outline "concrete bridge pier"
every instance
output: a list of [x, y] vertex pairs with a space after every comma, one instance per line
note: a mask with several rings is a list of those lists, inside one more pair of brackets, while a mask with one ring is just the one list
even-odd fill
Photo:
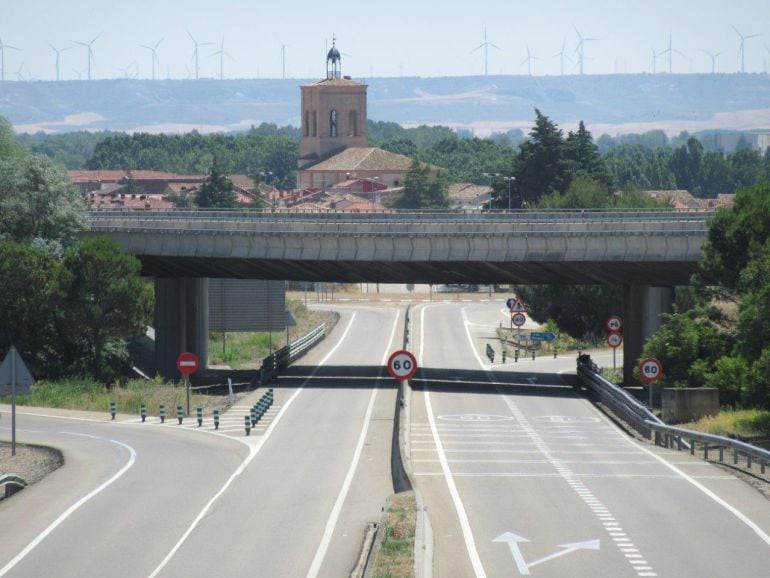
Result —
[[184, 351], [195, 353], [201, 361], [202, 368], [206, 367], [208, 356], [208, 278], [155, 278], [155, 356], [158, 372], [166, 379], [180, 379], [181, 375], [175, 366], [178, 355]]
[[633, 370], [638, 364], [644, 343], [659, 329], [663, 321], [661, 317], [661, 313], [671, 313], [674, 301], [674, 287], [635, 286], [626, 286], [624, 294], [624, 313], [623, 318], [624, 384], [634, 383]]

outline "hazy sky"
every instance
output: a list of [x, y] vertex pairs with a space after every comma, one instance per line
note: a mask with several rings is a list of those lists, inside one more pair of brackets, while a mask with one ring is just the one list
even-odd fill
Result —
[[[71, 48], [61, 53], [61, 79], [86, 78], [87, 50], [72, 41], [90, 42], [94, 37], [92, 78], [151, 77], [151, 52], [139, 45], [158, 45], [157, 78], [192, 78], [195, 72], [191, 34], [200, 42], [214, 43], [200, 48], [200, 77], [219, 77], [219, 57], [213, 56], [224, 36], [224, 77], [229, 78], [280, 78], [282, 74], [282, 44], [286, 45], [286, 77], [315, 78], [324, 75], [325, 47], [335, 33], [343, 56], [343, 73], [360, 79], [372, 76], [434, 76], [483, 74], [485, 49], [471, 52], [484, 41], [485, 25], [488, 41], [500, 48], [489, 47], [489, 74], [527, 74], [527, 44], [533, 57], [531, 73], [555, 75], [561, 71], [558, 54], [565, 45], [565, 73], [577, 73], [575, 27], [587, 38], [584, 63], [585, 73], [650, 72], [653, 52], [665, 51], [672, 33], [673, 48], [683, 53], [673, 55], [673, 72], [711, 72], [711, 58], [704, 52], [721, 53], [716, 60], [717, 72], [740, 71], [739, 38], [731, 24], [744, 35], [761, 34], [746, 41], [746, 72], [761, 72], [770, 67], [770, 0], [543, 0], [533, 1], [499, 0], [325, 0], [317, 2], [290, 0], [73, 0], [1, 0], [0, 40], [21, 50], [5, 49], [5, 80], [27, 79], [48, 80], [55, 79], [55, 54], [48, 44]], [[657, 59], [657, 71], [668, 70], [668, 56]]]

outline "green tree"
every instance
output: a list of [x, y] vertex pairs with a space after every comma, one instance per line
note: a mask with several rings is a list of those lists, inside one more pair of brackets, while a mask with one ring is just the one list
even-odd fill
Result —
[[591, 133], [587, 130], [583, 121], [581, 119], [577, 132], [569, 132], [565, 142], [565, 158], [572, 162], [572, 171], [578, 175], [586, 175], [596, 183], [608, 190], [612, 187], [612, 178], [592, 138]]
[[198, 207], [205, 208], [231, 208], [239, 206], [238, 199], [232, 181], [226, 176], [217, 160], [215, 160], [205, 181], [198, 190], [196, 196], [196, 203]]
[[446, 181], [440, 173], [431, 177], [431, 167], [414, 159], [406, 175], [402, 193], [394, 200], [391, 206], [395, 208], [416, 210], [425, 209], [439, 209], [448, 208], [449, 204]]
[[0, 116], [0, 160], [13, 158], [23, 155], [23, 149], [17, 140], [11, 123], [4, 117]]
[[79, 193], [62, 169], [53, 165], [51, 161], [42, 156], [23, 155], [19, 158], [0, 160], [0, 239], [10, 239], [23, 242], [49, 243], [54, 251], [60, 246], [67, 247], [74, 243], [78, 234], [85, 226], [85, 208]]
[[69, 344], [83, 353], [84, 364], [95, 378], [101, 380], [112, 380], [125, 368], [113, 366], [115, 359], [106, 355], [107, 350], [115, 352], [116, 357], [125, 359], [125, 339], [140, 334], [151, 319], [153, 298], [151, 287], [140, 278], [141, 265], [135, 257], [122, 253], [116, 243], [106, 239], [92, 238], [84, 241], [65, 255], [64, 264], [71, 274], [68, 285], [62, 332], [65, 339]]

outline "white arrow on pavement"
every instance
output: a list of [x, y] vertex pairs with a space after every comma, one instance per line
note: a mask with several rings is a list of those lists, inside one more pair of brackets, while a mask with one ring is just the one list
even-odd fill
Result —
[[529, 563], [525, 561], [520, 549], [519, 544], [529, 542], [530, 540], [510, 532], [505, 532], [493, 540], [493, 542], [507, 543], [511, 552], [520, 574], [523, 575], [530, 575], [530, 568], [545, 562], [565, 555], [578, 550], [600, 550], [600, 540], [593, 540], [559, 545], [560, 550], [550, 555]]
[[493, 540], [493, 542], [498, 542], [507, 543], [513, 556], [515, 562], [521, 575], [528, 575], [530, 574], [528, 565], [524, 559], [519, 547], [519, 543], [524, 542], [530, 542], [529, 540], [510, 532], [505, 532]]
[[588, 541], [559, 545], [558, 548], [562, 548], [562, 550], [540, 559], [529, 563], [528, 567], [532, 567], [539, 564], [581, 549], [590, 550], [600, 550], [600, 540], [590, 540]]

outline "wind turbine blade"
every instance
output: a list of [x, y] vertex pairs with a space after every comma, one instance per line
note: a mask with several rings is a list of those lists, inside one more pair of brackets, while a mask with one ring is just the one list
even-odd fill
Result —
[[577, 27], [573, 25], [573, 27], [576, 33], [582, 42], [583, 38], [581, 34], [577, 28]]
[[89, 45], [94, 43], [96, 40], [100, 38], [103, 33], [104, 32], [100, 32], [98, 35], [93, 38], [89, 44]]
[[761, 36], [761, 34], [755, 34], [751, 35], [744, 37], [744, 40]]
[[154, 46], [155, 49], [157, 49], [162, 42], [163, 42], [164, 38], [161, 38]]
[[503, 50], [501, 48], [494, 44], [490, 42], [489, 41], [488, 45], [499, 50]]
[[733, 24], [731, 24], [731, 26], [738, 36], [743, 40], [744, 38], [743, 36]]
[[469, 52], [469, 54], [471, 54], [484, 47], [485, 45], [486, 44], [481, 44]]

